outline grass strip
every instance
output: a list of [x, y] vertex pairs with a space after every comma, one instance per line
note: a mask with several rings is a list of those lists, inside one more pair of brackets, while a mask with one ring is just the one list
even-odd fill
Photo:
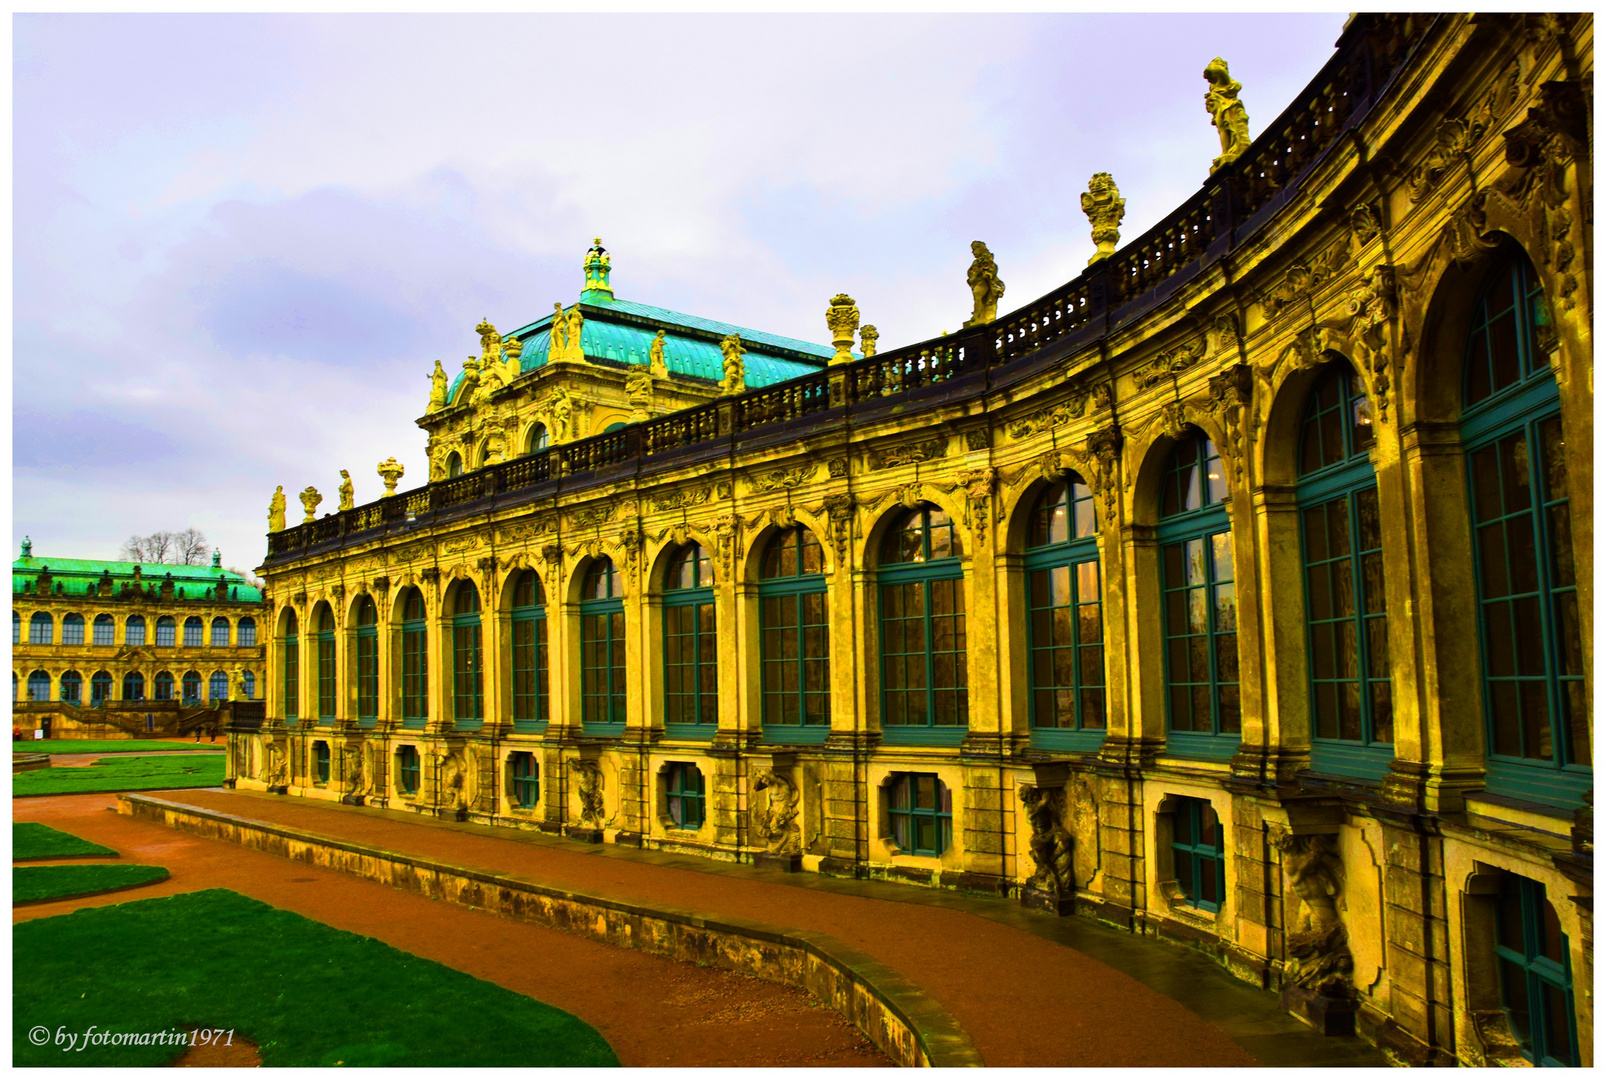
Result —
[[211, 755], [159, 756], [140, 756], [105, 758], [85, 767], [56, 767], [13, 774], [13, 797], [21, 796], [152, 790], [219, 786], [225, 778], [225, 754]]
[[118, 856], [116, 851], [40, 823], [30, 822], [15, 822], [13, 826], [13, 860], [90, 856]]
[[119, 863], [81, 865], [16, 867], [13, 872], [13, 904], [30, 903], [96, 894], [148, 884], [169, 878], [169, 873], [164, 867]]
[[13, 741], [13, 753], [40, 752], [54, 754], [144, 752], [194, 750], [208, 749], [222, 753], [226, 748], [224, 742], [212, 743], [202, 742], [197, 744], [190, 740], [178, 741], [144, 740], [101, 740], [52, 739]]
[[20, 923], [13, 927], [14, 1066], [159, 1066], [174, 1060], [186, 1047], [92, 1045], [82, 1051], [32, 1045], [27, 1034], [35, 1026], [68, 1031], [160, 1032], [188, 1026], [229, 1029], [259, 1045], [263, 1066], [588, 1067], [618, 1064], [602, 1035], [576, 1017], [548, 1005], [369, 938], [336, 929], [221, 888], [95, 908]]

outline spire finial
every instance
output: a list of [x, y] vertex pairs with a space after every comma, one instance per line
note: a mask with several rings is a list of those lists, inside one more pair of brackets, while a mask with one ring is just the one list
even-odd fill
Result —
[[589, 303], [610, 302], [613, 298], [613, 291], [609, 279], [611, 268], [611, 258], [599, 238], [594, 238], [593, 246], [587, 251], [584, 267], [585, 278], [581, 300]]
[[26, 558], [31, 558], [31, 537], [25, 536], [21, 546], [21, 557]]

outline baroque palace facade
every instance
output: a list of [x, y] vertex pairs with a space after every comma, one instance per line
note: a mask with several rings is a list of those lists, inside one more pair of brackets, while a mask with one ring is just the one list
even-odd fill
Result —
[[271, 623], [266, 721], [230, 732], [234, 784], [820, 873], [875, 876], [998, 894], [1194, 945], [1329, 1033], [1356, 1029], [1406, 1063], [1592, 1063], [1592, 17], [1358, 15], [1308, 89], [1253, 141], [1238, 86], [1219, 59], [1204, 72], [1223, 149], [1200, 192], [1134, 242], [1117, 243], [1123, 202], [1107, 174], [1083, 198], [1100, 252], [1075, 281], [1002, 315], [998, 271], [981, 243], [970, 276], [976, 311], [961, 332], [878, 354], [846, 295], [830, 302], [831, 351], [613, 300], [600, 242], [589, 253], [582, 302], [504, 337], [482, 323], [482, 353], [450, 387], [437, 371], [429, 412], [431, 482], [332, 514], [284, 527], [279, 497], [265, 566]]
[[260, 701], [267, 625], [261, 593], [240, 575], [223, 569], [217, 552], [209, 566], [131, 563], [33, 556], [31, 540], [24, 540], [20, 557], [13, 562], [13, 723], [22, 732], [72, 736], [171, 735], [219, 725], [243, 702]]

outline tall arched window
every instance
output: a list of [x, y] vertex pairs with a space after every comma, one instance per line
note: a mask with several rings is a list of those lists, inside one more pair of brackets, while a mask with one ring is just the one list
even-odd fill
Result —
[[944, 732], [949, 737], [960, 737], [968, 724], [968, 692], [964, 585], [957, 534], [946, 512], [929, 503], [903, 513], [884, 538], [879, 574], [881, 631], [883, 736], [896, 741], [915, 741]]
[[1298, 497], [1303, 555], [1309, 659], [1313, 767], [1319, 772], [1381, 779], [1392, 757], [1392, 703], [1384, 590], [1384, 569], [1376, 481], [1368, 452], [1375, 442], [1364, 386], [1346, 360], [1337, 359], [1320, 375], [1307, 401], [1300, 439]]
[[830, 674], [823, 551], [813, 532], [800, 524], [777, 534], [769, 543], [762, 559], [759, 590], [761, 639], [762, 719], [767, 738], [778, 740], [823, 739], [830, 726]]
[[710, 557], [698, 543], [689, 543], [674, 554], [669, 564], [663, 592], [665, 705], [666, 733], [671, 728], [680, 729], [673, 734], [710, 738], [718, 722], [718, 649]]
[[211, 647], [228, 647], [230, 638], [230, 627], [229, 620], [221, 615], [213, 618], [211, 625], [210, 642]]
[[124, 674], [122, 689], [122, 700], [134, 702], [143, 701], [145, 697], [144, 676], [138, 672], [129, 672]]
[[298, 621], [293, 609], [286, 611], [284, 625], [285, 631], [281, 647], [282, 660], [281, 679], [284, 717], [288, 720], [299, 719], [299, 673], [300, 667], [298, 629]]
[[531, 426], [527, 436], [525, 450], [525, 454], [532, 454], [547, 449], [550, 444], [550, 435], [545, 425], [538, 422]]
[[1101, 587], [1094, 500], [1089, 486], [1074, 473], [1049, 486], [1032, 507], [1026, 553], [1028, 617], [1029, 707], [1033, 745], [1053, 749], [1093, 749], [1102, 741], [1106, 724]]
[[182, 703], [186, 705], [200, 703], [202, 691], [202, 678], [198, 671], [192, 670], [185, 673], [182, 679]]
[[547, 682], [548, 656], [544, 590], [535, 572], [527, 570], [520, 574], [513, 587], [512, 610], [512, 700], [515, 731], [535, 731], [549, 718], [549, 695]]
[[161, 647], [171, 647], [176, 645], [177, 637], [177, 627], [176, 620], [171, 616], [163, 616], [158, 618], [155, 630], [155, 645]]
[[76, 670], [69, 670], [63, 674], [60, 681], [59, 696], [61, 701], [77, 704], [82, 700], [82, 675]]
[[357, 718], [360, 724], [371, 724], [377, 721], [379, 696], [377, 608], [372, 598], [365, 594], [358, 598], [355, 614], [356, 640], [355, 690]]
[[102, 706], [111, 698], [113, 690], [113, 680], [111, 674], [103, 670], [95, 673], [91, 678], [90, 691], [90, 707]]
[[1168, 749], [1178, 753], [1229, 758], [1236, 750], [1241, 723], [1238, 689], [1238, 659], [1232, 535], [1224, 503], [1228, 494], [1222, 464], [1212, 441], [1192, 429], [1176, 443], [1161, 483], [1161, 503], [1157, 534], [1161, 545]]
[[29, 701], [50, 701], [50, 675], [44, 670], [34, 670], [28, 677], [27, 688]]
[[237, 644], [242, 647], [251, 647], [256, 645], [256, 626], [253, 618], [248, 615], [239, 619], [237, 633]]
[[92, 630], [92, 644], [96, 646], [109, 646], [114, 644], [115, 623], [113, 617], [108, 614], [100, 614], [95, 617]]
[[85, 623], [82, 614], [71, 613], [64, 616], [62, 628], [62, 643], [66, 645], [82, 645], [85, 641]]
[[216, 670], [211, 673], [208, 682], [208, 698], [213, 701], [227, 701], [229, 696], [229, 682], [227, 673], [221, 670]]
[[422, 727], [427, 723], [428, 709], [427, 691], [428, 673], [427, 627], [422, 593], [416, 588], [408, 588], [402, 602], [402, 681], [401, 706], [404, 727]]
[[1592, 785], [1592, 760], [1571, 530], [1569, 464], [1562, 431], [1559, 396], [1553, 374], [1538, 346], [1537, 328], [1548, 316], [1541, 288], [1526, 259], [1518, 254], [1501, 263], [1486, 282], [1470, 327], [1465, 365], [1464, 412], [1460, 429], [1467, 462], [1477, 584], [1490, 790], [1550, 804], [1575, 805]]
[[246, 700], [254, 700], [256, 696], [255, 689], [255, 676], [254, 672], [246, 671], [243, 676], [243, 687]]
[[582, 650], [582, 725], [608, 733], [610, 727], [621, 732], [626, 721], [626, 685], [623, 590], [610, 558], [604, 557], [592, 563], [583, 582], [581, 606]]
[[29, 632], [29, 643], [37, 645], [42, 644], [48, 645], [53, 643], [54, 620], [49, 613], [40, 611], [33, 614], [30, 621]]
[[203, 620], [198, 616], [191, 616], [186, 619], [184, 626], [184, 632], [183, 643], [185, 647], [199, 647], [203, 645], [204, 625]]
[[454, 450], [449, 456], [446, 462], [446, 472], [447, 478], [455, 478], [463, 475], [463, 463], [461, 455]]
[[141, 646], [145, 644], [146, 634], [146, 623], [143, 615], [135, 614], [127, 617], [125, 621], [125, 644], [131, 646]]
[[154, 677], [154, 700], [163, 701], [173, 701], [175, 681], [171, 671], [161, 671]]
[[453, 650], [454, 724], [459, 729], [471, 729], [479, 726], [483, 719], [482, 669], [483, 665], [482, 636], [479, 595], [473, 583], [465, 580], [455, 590], [452, 620]]
[[337, 698], [336, 683], [336, 659], [335, 622], [332, 612], [327, 604], [321, 604], [316, 613], [317, 715], [320, 722], [329, 723], [335, 719]]

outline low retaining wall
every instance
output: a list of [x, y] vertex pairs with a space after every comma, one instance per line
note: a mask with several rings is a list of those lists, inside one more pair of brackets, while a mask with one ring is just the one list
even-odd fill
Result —
[[50, 767], [50, 759], [48, 754], [40, 753], [32, 753], [13, 751], [13, 773], [33, 771]]
[[959, 1025], [941, 1008], [887, 967], [822, 933], [781, 929], [734, 918], [712, 918], [668, 907], [651, 907], [550, 887], [512, 877], [446, 864], [283, 826], [176, 803], [149, 795], [121, 794], [118, 812], [180, 830], [357, 876], [436, 899], [524, 919], [609, 943], [679, 960], [703, 963], [801, 988], [848, 1019], [896, 1063], [907, 1066], [979, 1066], [984, 1063]]

